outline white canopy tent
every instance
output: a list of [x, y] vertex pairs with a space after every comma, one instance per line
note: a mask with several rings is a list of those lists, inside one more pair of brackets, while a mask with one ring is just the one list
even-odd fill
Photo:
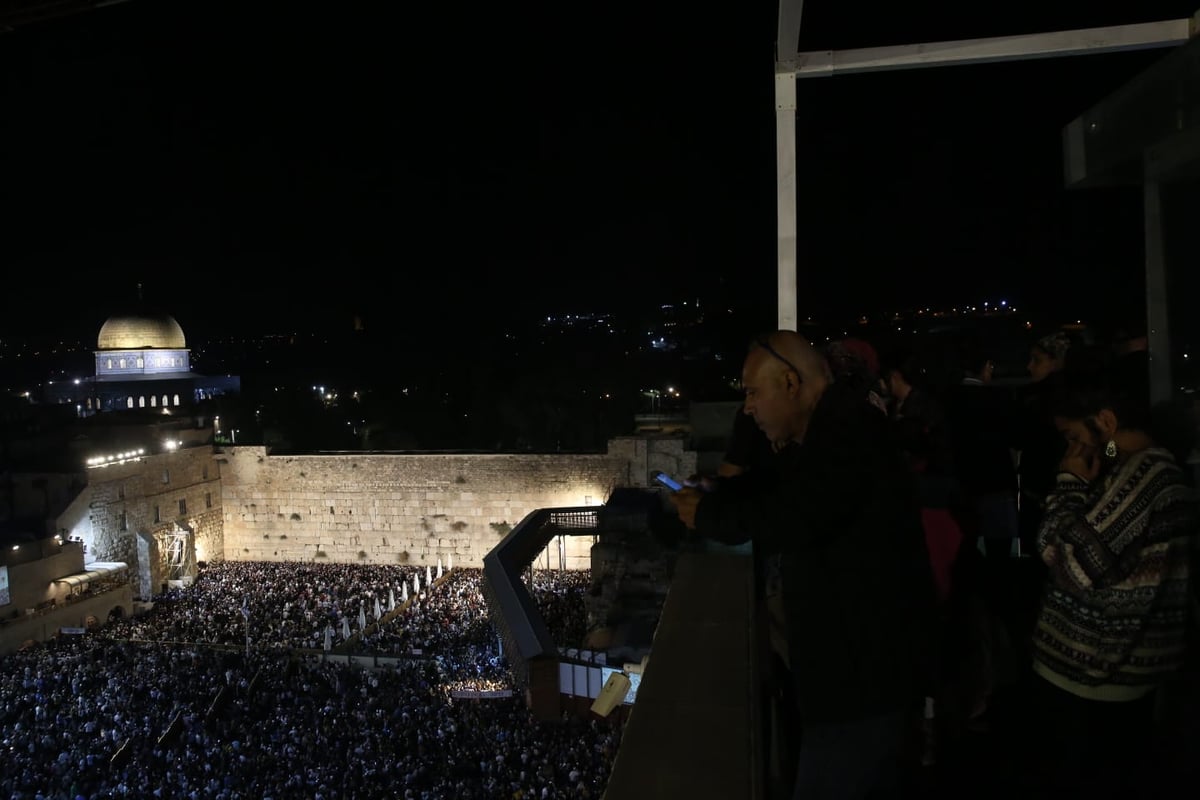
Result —
[[114, 577], [128, 571], [128, 564], [124, 562], [93, 562], [85, 565], [83, 572], [70, 574], [56, 579], [52, 582], [67, 585], [71, 587], [81, 587], [85, 588], [93, 581]]

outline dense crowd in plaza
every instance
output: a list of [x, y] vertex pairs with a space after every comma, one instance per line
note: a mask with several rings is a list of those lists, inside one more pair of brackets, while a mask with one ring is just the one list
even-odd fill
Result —
[[[97, 798], [340, 799], [385, 798], [593, 798], [601, 796], [621, 734], [618, 720], [535, 721], [511, 685], [480, 590], [481, 570], [458, 568], [413, 593], [402, 603], [401, 582], [410, 578], [401, 567], [221, 562], [208, 566], [192, 586], [157, 597], [153, 611], [79, 636], [69, 636], [13, 654], [0, 665], [0, 795], [17, 800], [93, 800]], [[579, 626], [587, 573], [539, 573], [533, 594], [554, 631]], [[337, 644], [365, 653], [384, 641], [406, 657], [385, 659], [387, 666], [369, 669], [321, 657], [326, 627], [338, 628]], [[462, 699], [462, 688], [492, 691], [500, 697]], [[341, 619], [354, 619], [352, 639], [343, 642]], [[370, 619], [367, 636], [359, 636], [359, 607]], [[386, 613], [389, 590], [397, 595], [394, 613]], [[382, 624], [374, 618], [374, 600], [381, 597]]]

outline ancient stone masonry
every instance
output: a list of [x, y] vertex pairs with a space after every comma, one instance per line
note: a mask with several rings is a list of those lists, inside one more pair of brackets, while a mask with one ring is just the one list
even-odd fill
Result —
[[137, 576], [135, 582], [139, 596], [152, 596], [166, 579], [167, 541], [172, 535], [183, 533], [193, 543], [195, 560], [223, 558], [220, 474], [209, 447], [198, 447], [142, 457], [125, 462], [89, 470], [88, 483], [90, 533], [84, 537], [89, 541], [87, 561], [121, 561], [129, 564]]
[[[645, 486], [655, 468], [686, 475], [695, 469], [695, 453], [683, 449], [682, 439], [647, 439], [631, 437], [614, 440], [604, 454], [362, 454], [269, 456], [262, 447], [228, 448], [216, 455], [221, 474], [224, 554], [227, 559], [431, 564], [452, 559], [455, 565], [476, 566], [504, 534], [535, 509], [602, 505], [615, 486]], [[568, 568], [587, 568], [591, 537], [564, 537], [561, 546], [554, 542], [544, 555], [547, 563], [557, 567], [561, 555]]]
[[[235, 560], [320, 561], [348, 563], [388, 563], [481, 565], [483, 556], [524, 518], [537, 509], [604, 505], [616, 487], [650, 487], [652, 474], [660, 469], [685, 477], [695, 471], [696, 456], [680, 438], [624, 437], [612, 440], [604, 454], [330, 454], [272, 457], [261, 447], [190, 447], [87, 469], [87, 486], [56, 520], [56, 529], [85, 542], [87, 561], [121, 561], [130, 565], [138, 596], [151, 597], [171, 578], [192, 575], [196, 561]], [[563, 536], [552, 541], [536, 562], [543, 568], [589, 568], [591, 536]], [[180, 575], [178, 553], [191, 568]]]

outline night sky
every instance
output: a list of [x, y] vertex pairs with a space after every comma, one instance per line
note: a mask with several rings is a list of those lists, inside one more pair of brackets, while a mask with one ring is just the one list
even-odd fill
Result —
[[[141, 281], [152, 304], [175, 315], [190, 337], [228, 333], [345, 328], [356, 314], [376, 331], [490, 326], [510, 314], [604, 310], [691, 296], [714, 299], [770, 322], [775, 302], [773, 52], [775, 5], [738, 3], [723, 10], [679, 2], [533, 5], [387, 4], [356, 10], [329, 4], [264, 12], [245, 3], [132, 1], [0, 32], [0, 156], [5, 304], [0, 333], [91, 335]], [[801, 313], [850, 312], [882, 305], [950, 304], [1002, 297], [1075, 315], [1139, 291], [1142, 262], [1140, 196], [1136, 190], [1068, 191], [1062, 187], [1061, 127], [1165, 54], [1155, 51], [837, 78], [800, 82]], [[807, 1], [801, 49], [855, 47], [1178, 18], [1194, 12], [1194, 2], [1153, 2], [1114, 12], [1082, 2], [986, 8], [946, 2], [909, 6]]]

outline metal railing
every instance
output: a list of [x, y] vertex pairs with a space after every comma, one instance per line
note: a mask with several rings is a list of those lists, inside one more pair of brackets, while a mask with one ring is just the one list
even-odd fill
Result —
[[522, 580], [523, 573], [557, 535], [597, 535], [599, 506], [536, 509], [515, 526], [484, 558], [482, 590], [489, 607], [489, 615], [500, 636], [501, 644], [510, 667], [515, 685], [524, 689], [528, 684], [530, 664], [534, 659], [558, 658], [558, 650], [532, 596]]

